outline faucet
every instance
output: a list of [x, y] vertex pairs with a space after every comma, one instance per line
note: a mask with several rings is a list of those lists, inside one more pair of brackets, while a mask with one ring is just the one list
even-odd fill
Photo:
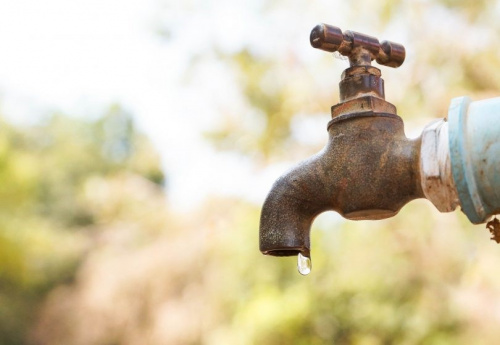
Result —
[[[281, 256], [299, 255], [299, 272], [306, 274], [310, 271], [310, 232], [313, 221], [320, 213], [332, 210], [350, 220], [376, 220], [395, 216], [408, 201], [419, 198], [428, 198], [441, 212], [452, 212], [459, 204], [473, 223], [483, 222], [496, 212], [500, 212], [500, 170], [496, 167], [489, 178], [498, 181], [498, 193], [484, 193], [489, 199], [480, 198], [476, 205], [489, 207], [479, 207], [480, 215], [465, 212], [463, 204], [475, 205], [469, 199], [474, 198], [476, 190], [471, 191], [469, 187], [485, 185], [467, 179], [468, 159], [479, 160], [458, 138], [464, 137], [465, 125], [451, 125], [460, 123], [475, 102], [470, 102], [467, 98], [455, 99], [450, 108], [449, 121], [442, 119], [429, 124], [418, 139], [408, 139], [404, 133], [404, 124], [394, 105], [385, 100], [384, 85], [380, 70], [370, 64], [375, 60], [378, 64], [395, 68], [401, 66], [405, 59], [405, 48], [400, 44], [387, 41], [380, 42], [377, 38], [352, 31], [343, 32], [337, 27], [320, 23], [310, 33], [310, 42], [313, 47], [329, 52], [336, 52], [348, 57], [350, 65], [342, 74], [339, 86], [341, 102], [331, 107], [331, 119], [327, 126], [329, 141], [322, 150], [280, 177], [274, 184], [263, 205], [260, 221], [260, 250], [264, 255]], [[495, 98], [492, 107], [500, 114], [500, 98]], [[499, 134], [497, 129], [491, 140], [496, 140]], [[491, 126], [483, 126], [487, 130], [491, 130]]]

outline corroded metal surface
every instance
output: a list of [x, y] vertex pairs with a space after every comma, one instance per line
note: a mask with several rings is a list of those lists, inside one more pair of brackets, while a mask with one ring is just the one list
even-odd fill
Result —
[[421, 185], [425, 196], [440, 212], [450, 212], [455, 210], [460, 203], [455, 183], [453, 178], [449, 151], [448, 123], [443, 119], [431, 123], [424, 128], [422, 135], [422, 141], [420, 155], [420, 165]]
[[388, 63], [399, 64], [404, 60], [404, 47], [390, 43], [391, 51], [379, 55], [381, 47], [376, 38], [348, 31], [341, 36], [340, 29], [322, 24], [316, 27], [311, 34], [311, 43], [315, 47], [329, 51], [337, 50], [350, 57], [351, 67], [344, 71], [340, 85], [340, 103], [332, 107], [332, 120], [328, 123], [329, 142], [321, 152], [301, 163], [295, 168], [278, 179], [272, 188], [263, 206], [260, 227], [260, 249], [264, 254], [283, 256], [302, 254], [309, 257], [310, 249], [309, 233], [314, 218], [323, 211], [332, 210], [349, 219], [380, 219], [393, 216], [410, 200], [424, 196], [420, 185], [419, 166], [420, 139], [410, 140], [405, 137], [402, 119], [396, 113], [396, 107], [385, 100], [383, 80], [379, 69], [370, 66], [371, 61], [379, 57]]
[[390, 103], [382, 99], [376, 97], [370, 96], [363, 96], [332, 106], [331, 111], [332, 117], [336, 117], [341, 115], [354, 113], [365, 112], [369, 111], [379, 113], [389, 113], [396, 114], [396, 107]]
[[370, 95], [379, 98], [384, 99], [384, 83], [382, 78], [369, 72], [352, 75], [347, 75], [341, 80], [339, 84], [340, 92], [340, 99], [342, 102], [362, 96]]
[[495, 217], [487, 223], [486, 227], [490, 232], [492, 236], [493, 237], [489, 238], [497, 243], [500, 243], [500, 221]]
[[379, 64], [391, 67], [398, 67], [402, 65], [405, 59], [405, 50], [403, 46], [397, 43], [388, 41], [384, 41], [380, 44], [378, 39], [369, 35], [359, 33], [352, 31], [345, 31], [344, 33], [337, 27], [325, 24], [319, 24], [311, 31], [310, 38], [310, 42], [313, 47], [330, 52], [338, 51], [341, 54], [349, 57], [351, 66], [369, 65], [372, 60], [376, 60]]
[[300, 164], [294, 169], [276, 181], [262, 209], [260, 229], [260, 248], [263, 253], [277, 256], [294, 255], [301, 252], [307, 255], [310, 249], [309, 235], [311, 224], [317, 215], [328, 210], [332, 210], [349, 219], [380, 219], [394, 216], [403, 205], [413, 199], [423, 197], [418, 174], [420, 140], [409, 140], [404, 136], [403, 123], [400, 118], [385, 117], [373, 115], [368, 117], [354, 117], [332, 125], [329, 131], [329, 143], [321, 152]]
[[384, 82], [381, 77], [381, 73], [379, 69], [369, 65], [364, 66], [356, 66], [348, 68], [342, 73], [342, 77], [339, 84], [340, 98], [340, 103], [333, 105], [331, 109], [332, 119], [342, 115], [366, 112], [381, 113], [396, 114], [396, 107], [385, 100]]

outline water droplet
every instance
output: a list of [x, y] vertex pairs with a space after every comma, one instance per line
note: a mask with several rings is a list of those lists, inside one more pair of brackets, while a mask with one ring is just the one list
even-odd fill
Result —
[[298, 261], [297, 265], [299, 273], [303, 275], [308, 275], [311, 271], [312, 267], [312, 263], [310, 257], [305, 256], [300, 253], [298, 255]]

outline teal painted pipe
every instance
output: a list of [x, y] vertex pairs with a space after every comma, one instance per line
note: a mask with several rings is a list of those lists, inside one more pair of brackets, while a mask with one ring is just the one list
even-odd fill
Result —
[[468, 97], [460, 97], [452, 100], [449, 110], [448, 117], [449, 147], [452, 175], [462, 210], [471, 222], [477, 224], [486, 222], [491, 216], [500, 213], [500, 97], [479, 101], [472, 102]]

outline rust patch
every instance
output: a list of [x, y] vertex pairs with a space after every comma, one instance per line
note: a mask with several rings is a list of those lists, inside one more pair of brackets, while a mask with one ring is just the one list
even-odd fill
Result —
[[495, 218], [487, 223], [486, 227], [490, 232], [492, 236], [490, 239], [495, 241], [496, 243], [500, 243], [500, 221], [495, 217]]
[[351, 66], [370, 65], [371, 60], [376, 60], [379, 64], [395, 68], [401, 66], [405, 59], [405, 48], [400, 44], [388, 41], [383, 41], [380, 43], [378, 39], [372, 36], [352, 31], [347, 31], [343, 32], [337, 27], [326, 24], [319, 24], [311, 30], [310, 39], [311, 45], [315, 48], [330, 52], [338, 52], [343, 55], [348, 57], [350, 62]]

